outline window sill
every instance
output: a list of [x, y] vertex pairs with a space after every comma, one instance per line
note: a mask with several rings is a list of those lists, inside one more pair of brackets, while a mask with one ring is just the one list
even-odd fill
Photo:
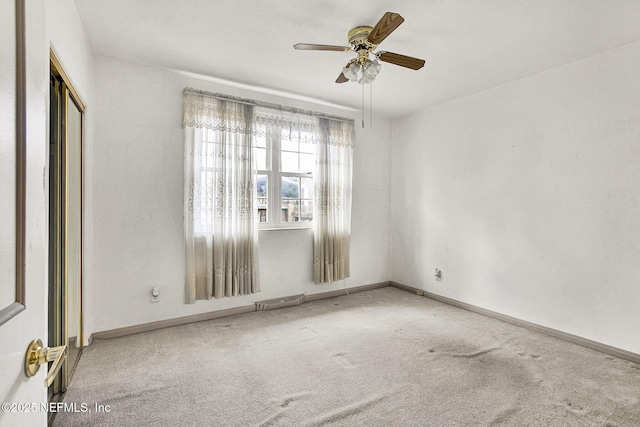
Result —
[[314, 228], [311, 226], [300, 226], [296, 227], [274, 227], [266, 228], [268, 227], [263, 228], [259, 228], [259, 231], [270, 231], [291, 230], [311, 230]]

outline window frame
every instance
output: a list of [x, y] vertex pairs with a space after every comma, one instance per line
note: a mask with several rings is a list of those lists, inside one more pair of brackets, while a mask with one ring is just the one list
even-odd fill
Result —
[[[313, 221], [286, 222], [282, 220], [282, 203], [283, 199], [281, 185], [283, 177], [298, 177], [315, 179], [313, 172], [309, 173], [291, 172], [283, 172], [281, 167], [282, 137], [278, 137], [269, 133], [264, 136], [266, 143], [266, 165], [267, 169], [256, 169], [256, 176], [261, 175], [267, 175], [267, 222], [259, 222], [260, 214], [257, 215], [258, 221], [257, 223], [260, 230], [297, 229], [309, 229], [313, 228]], [[300, 197], [296, 200], [309, 200], [314, 201], [313, 193], [310, 200]], [[258, 198], [257, 191], [257, 178], [256, 181], [256, 199]]]

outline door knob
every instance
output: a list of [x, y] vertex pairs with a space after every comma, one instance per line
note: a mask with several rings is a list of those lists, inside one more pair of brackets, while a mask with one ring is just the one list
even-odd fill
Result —
[[39, 338], [31, 342], [28, 347], [25, 358], [25, 374], [29, 377], [34, 376], [39, 370], [41, 365], [52, 361], [53, 363], [44, 381], [45, 387], [49, 387], [53, 382], [67, 355], [67, 347], [66, 345], [55, 347], [43, 347], [43, 343]]

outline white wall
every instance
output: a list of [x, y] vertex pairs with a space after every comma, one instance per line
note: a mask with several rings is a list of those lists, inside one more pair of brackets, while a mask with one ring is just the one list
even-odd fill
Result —
[[[640, 142], [640, 41], [392, 121], [392, 279], [434, 293], [640, 354], [638, 333], [640, 290]], [[444, 271], [443, 281], [433, 281], [436, 266]]]
[[90, 104], [93, 82], [93, 55], [80, 18], [73, 0], [46, 0], [46, 28], [50, 44], [68, 75], [73, 86], [77, 90], [85, 105]]
[[[357, 145], [354, 154], [353, 222], [352, 229], [352, 276], [343, 283], [315, 286], [312, 281], [312, 236], [310, 230], [260, 231], [260, 260], [262, 292], [254, 295], [184, 304], [183, 174], [182, 92], [185, 86], [339, 115], [357, 117], [356, 113], [248, 91], [177, 73], [97, 57], [94, 61], [95, 101], [93, 163], [92, 167], [93, 235], [92, 247], [93, 269], [91, 312], [94, 332], [251, 304], [255, 301], [304, 293], [309, 294], [374, 283], [388, 280], [390, 197], [389, 156], [390, 122], [378, 117], [373, 129], [357, 129]], [[149, 293], [153, 286], [161, 286], [161, 302], [151, 304]]]

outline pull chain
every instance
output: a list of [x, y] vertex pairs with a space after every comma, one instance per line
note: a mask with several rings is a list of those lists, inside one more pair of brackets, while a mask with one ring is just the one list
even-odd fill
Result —
[[364, 87], [364, 83], [365, 82], [361, 83], [362, 89], [362, 128], [366, 127], [365, 126], [364, 124], [365, 110]]
[[[362, 95], [361, 120], [362, 128], [365, 128], [365, 90], [364, 86], [367, 83], [363, 82], [359, 84], [361, 84], [362, 88]], [[371, 80], [368, 84], [370, 85], [369, 104], [369, 110], [370, 128], [372, 128], [373, 116], [372, 87], [373, 82]]]
[[371, 81], [370, 84], [370, 128], [372, 128], [372, 124], [373, 120], [372, 121], [373, 116], [372, 107], [372, 89], [373, 81]]

